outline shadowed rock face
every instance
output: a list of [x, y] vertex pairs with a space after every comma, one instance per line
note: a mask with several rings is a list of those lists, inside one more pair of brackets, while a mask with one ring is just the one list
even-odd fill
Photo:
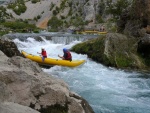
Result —
[[7, 57], [18, 56], [22, 56], [14, 42], [10, 41], [1, 40], [0, 38], [0, 49], [4, 54], [5, 52], [5, 55], [9, 56]]
[[142, 36], [143, 38], [143, 34], [148, 33], [150, 33], [150, 26], [149, 28], [150, 22], [150, 0], [135, 0], [133, 3], [133, 5], [125, 11], [124, 12], [121, 16], [119, 21], [118, 22], [118, 27], [119, 27], [118, 31], [120, 32], [124, 32], [126, 34], [137, 37], [141, 37]]
[[29, 107], [20, 105], [16, 103], [8, 102], [3, 102], [5, 103], [0, 103], [0, 112], [3, 113], [41, 113], [37, 111], [30, 108]]
[[150, 58], [150, 35], [148, 35], [146, 36], [139, 41], [138, 44], [137, 52], [141, 54], [142, 56], [146, 58]]

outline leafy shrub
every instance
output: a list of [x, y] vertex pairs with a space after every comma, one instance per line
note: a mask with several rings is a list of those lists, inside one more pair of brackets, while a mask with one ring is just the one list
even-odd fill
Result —
[[63, 9], [67, 6], [65, 6], [66, 2], [67, 1], [69, 0], [63, 0], [60, 5], [60, 10], [65, 10]]
[[39, 15], [38, 14], [37, 19], [40, 19], [41, 17], [41, 15]]
[[48, 26], [51, 26], [51, 29], [57, 29], [63, 25], [63, 21], [59, 20], [56, 16], [53, 16], [48, 22]]
[[[9, 4], [8, 6], [9, 9], [12, 9], [17, 15], [20, 15], [21, 13], [24, 13], [26, 11], [27, 7], [25, 5], [24, 1], [23, 0], [17, 0], [16, 3]], [[17, 3], [17, 4], [16, 4]]]
[[53, 10], [53, 15], [56, 16], [59, 12], [60, 10], [57, 6], [55, 10]]
[[55, 4], [51, 2], [50, 7], [50, 11], [54, 8]]
[[35, 25], [29, 24], [27, 24], [23, 22], [7, 22], [3, 23], [4, 26], [8, 28], [12, 29], [16, 30], [14, 29], [19, 29], [32, 28], [36, 28]]
[[74, 17], [71, 21], [70, 23], [75, 26], [77, 27], [80, 26], [85, 25], [85, 21], [80, 17], [75, 17], [77, 18]]
[[104, 23], [104, 21], [100, 15], [96, 15], [96, 22], [99, 23]]
[[127, 0], [117, 0], [117, 2], [113, 3], [112, 0], [107, 0], [106, 2], [107, 6], [106, 11], [107, 14], [112, 14], [115, 19], [118, 19], [122, 13], [131, 3]]
[[31, 0], [32, 3], [36, 3], [41, 1], [40, 0]]
[[70, 9], [72, 6], [72, 1], [71, 1], [69, 2], [68, 2]]

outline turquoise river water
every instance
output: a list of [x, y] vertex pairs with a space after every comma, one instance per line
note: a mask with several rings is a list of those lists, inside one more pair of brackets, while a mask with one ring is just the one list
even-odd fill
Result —
[[[74, 68], [55, 66], [49, 69], [42, 69], [46, 72], [54, 76], [62, 79], [67, 83], [69, 84], [71, 90], [77, 93], [86, 99], [92, 107], [95, 113], [150, 113], [150, 74], [145, 74], [134, 72], [130, 72], [122, 70], [118, 70], [114, 68], [108, 67], [106, 67], [99, 63], [97, 63], [88, 58], [86, 54], [77, 54], [73, 52], [71, 52], [73, 57], [73, 59], [84, 59], [87, 61], [84, 65]], [[84, 41], [83, 37], [85, 38], [85, 36], [80, 36], [68, 35], [60, 35], [51, 33], [47, 35], [52, 35], [51, 40], [50, 40], [44, 36], [40, 35], [39, 37], [41, 37], [42, 41], [39, 41], [35, 40], [34, 36], [27, 34], [30, 36], [26, 36], [26, 40], [22, 40], [18, 39], [25, 36], [23, 35], [17, 35], [13, 36], [13, 40], [17, 45], [19, 49], [20, 50], [24, 50], [29, 53], [36, 55], [38, 54], [36, 53], [41, 51], [41, 48], [45, 48], [47, 50], [48, 56], [54, 58], [58, 58], [58, 54], [61, 55], [63, 54], [62, 50], [63, 48], [67, 48], [69, 49], [74, 45], [83, 41]]]

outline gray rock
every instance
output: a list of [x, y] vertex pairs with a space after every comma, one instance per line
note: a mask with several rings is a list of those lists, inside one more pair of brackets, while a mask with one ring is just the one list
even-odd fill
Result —
[[[86, 110], [87, 112], [86, 113], [94, 113], [91, 107], [85, 101], [83, 105], [84, 98], [79, 98], [80, 96], [73, 94], [74, 96], [70, 95], [71, 93], [69, 90], [68, 86], [64, 81], [57, 78], [57, 79], [50, 75], [42, 71], [42, 70], [38, 65], [38, 64], [28, 59], [19, 56], [15, 56], [11, 58], [6, 57], [0, 50], [0, 56], [5, 60], [0, 60], [0, 63], [3, 63], [3, 65], [0, 65], [0, 87], [1, 91], [0, 96], [0, 102], [2, 102], [0, 106], [0, 108], [4, 111], [1, 113], [7, 113], [7, 111], [9, 112], [9, 109], [13, 111], [9, 113], [14, 113], [16, 112], [13, 110], [18, 109], [18, 112], [15, 113], [22, 113], [23, 113], [23, 111], [29, 107], [36, 110], [41, 111], [46, 110], [57, 109], [56, 113], [60, 108], [66, 112], [71, 113], [85, 113]], [[8, 109], [4, 109], [4, 105], [9, 106]], [[20, 104], [18, 105], [10, 104], [10, 102]], [[26, 106], [26, 108], [22, 108], [21, 105]], [[9, 104], [5, 104], [5, 102], [9, 102]], [[31, 110], [26, 110], [29, 111], [28, 113], [30, 113], [30, 111]]]
[[29, 107], [20, 105], [16, 103], [8, 102], [3, 102], [5, 103], [0, 103], [0, 113], [41, 113], [37, 111], [30, 108]]

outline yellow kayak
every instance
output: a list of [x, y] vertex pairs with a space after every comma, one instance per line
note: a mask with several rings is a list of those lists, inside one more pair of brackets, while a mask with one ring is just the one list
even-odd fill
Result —
[[73, 60], [71, 61], [59, 59], [47, 58], [46, 57], [43, 62], [42, 59], [40, 56], [33, 55], [25, 52], [26, 51], [21, 51], [21, 52], [25, 58], [27, 58], [40, 64], [45, 65], [51, 66], [52, 65], [57, 65], [71, 67], [75, 67], [80, 65], [86, 62], [84, 61], [86, 60]]

